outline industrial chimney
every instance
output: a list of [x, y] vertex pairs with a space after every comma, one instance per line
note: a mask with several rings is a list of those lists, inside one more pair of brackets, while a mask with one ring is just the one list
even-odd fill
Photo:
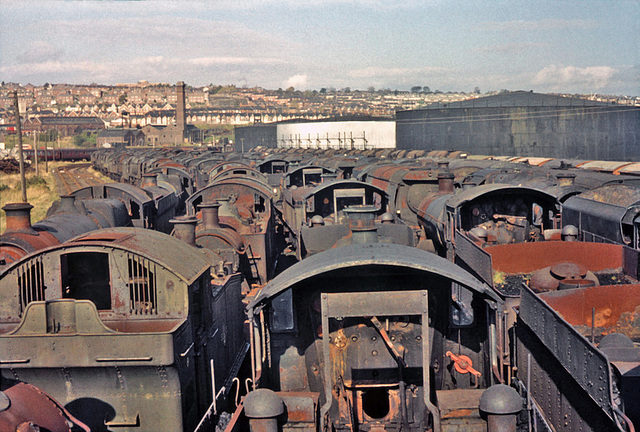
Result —
[[176, 124], [178, 128], [182, 133], [182, 137], [184, 140], [186, 128], [186, 119], [185, 88], [185, 84], [183, 81], [179, 81], [176, 85], [177, 93], [177, 101], [176, 120]]

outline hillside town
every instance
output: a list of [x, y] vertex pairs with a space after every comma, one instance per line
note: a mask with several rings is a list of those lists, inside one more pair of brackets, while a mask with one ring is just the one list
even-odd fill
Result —
[[[204, 87], [185, 86], [185, 100], [193, 123], [212, 123], [245, 124], [261, 121], [268, 122], [287, 120], [294, 117], [315, 118], [355, 115], [378, 117], [391, 117], [396, 110], [419, 108], [433, 102], [459, 101], [478, 96], [479, 90], [473, 93], [432, 91], [427, 87], [415, 86], [412, 91], [377, 90], [370, 88], [366, 91], [332, 88], [309, 91], [300, 91], [291, 87], [285, 90], [267, 90], [260, 88], [242, 88], [234, 86], [218, 86], [212, 85]], [[147, 124], [164, 124], [175, 109], [177, 101], [175, 85], [154, 83], [142, 81], [135, 84], [119, 84], [114, 86], [90, 85], [48, 84], [39, 86], [4, 83], [0, 86], [0, 115], [5, 118], [7, 109], [11, 110], [13, 106], [12, 92], [17, 91], [22, 111], [26, 111], [29, 117], [42, 116], [95, 116], [105, 121], [107, 127], [122, 126], [123, 122], [132, 126], [143, 126]]]
[[[23, 116], [22, 131], [29, 136], [36, 131], [45, 141], [86, 134], [87, 140], [79, 140], [79, 144], [96, 145], [117, 141], [130, 145], [152, 144], [163, 138], [160, 130], [182, 121], [188, 125], [187, 136], [189, 142], [198, 143], [228, 140], [235, 126], [280, 122], [294, 119], [317, 120], [332, 118], [369, 118], [392, 119], [397, 111], [420, 109], [435, 103], [446, 104], [501, 93], [496, 91], [482, 93], [477, 87], [471, 92], [445, 92], [425, 86], [415, 86], [407, 91], [369, 88], [364, 90], [325, 88], [305, 92], [293, 88], [270, 90], [257, 87], [245, 88], [230, 85], [224, 86], [211, 84], [203, 87], [184, 86], [185, 119], [176, 119], [178, 100], [177, 84], [140, 82], [133, 84], [101, 85], [44, 84], [39, 86], [3, 82], [0, 86], [0, 135], [14, 132], [14, 93], [18, 94], [20, 110]], [[622, 104], [639, 105], [640, 99], [611, 96], [593, 95], [584, 96], [573, 95], [588, 99]]]

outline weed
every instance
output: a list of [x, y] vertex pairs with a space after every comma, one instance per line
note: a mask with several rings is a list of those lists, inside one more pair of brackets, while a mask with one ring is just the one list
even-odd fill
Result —
[[26, 179], [26, 182], [27, 186], [40, 186], [48, 189], [48, 184], [45, 178], [44, 178], [40, 176], [34, 176]]

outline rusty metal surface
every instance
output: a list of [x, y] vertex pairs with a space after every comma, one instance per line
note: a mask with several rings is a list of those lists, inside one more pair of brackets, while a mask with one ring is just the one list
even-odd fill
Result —
[[363, 245], [351, 245], [336, 249], [332, 249], [310, 257], [285, 271], [275, 278], [253, 299], [247, 308], [255, 308], [266, 300], [271, 298], [295, 284], [311, 277], [334, 270], [358, 266], [374, 265], [387, 266], [397, 266], [441, 275], [493, 300], [499, 301], [497, 295], [487, 286], [480, 283], [468, 273], [449, 261], [427, 252], [405, 246], [386, 244], [367, 244]]
[[517, 186], [505, 184], [493, 183], [495, 184], [480, 185], [466, 191], [463, 191], [457, 194], [447, 203], [447, 207], [451, 209], [457, 208], [484, 195], [487, 195], [493, 193], [498, 193], [503, 196], [510, 194], [519, 195], [526, 194], [539, 197], [548, 201], [555, 202], [556, 198], [544, 191], [538, 189], [521, 186]]
[[455, 233], [456, 255], [456, 260], [464, 262], [471, 272], [477, 276], [481, 280], [489, 285], [493, 285], [492, 262], [493, 256], [487, 248], [482, 248], [473, 242], [468, 236], [464, 235], [457, 229]]
[[[43, 251], [43, 272], [47, 280], [47, 301], [33, 301], [28, 304], [20, 324], [14, 331], [0, 336], [0, 364], [4, 375], [11, 374], [37, 384], [53, 394], [75, 414], [100, 429], [172, 431], [191, 430], [208, 404], [212, 393], [218, 395], [231, 385], [231, 379], [236, 376], [247, 348], [242, 329], [241, 277], [237, 275], [224, 278], [218, 285], [209, 285], [209, 261], [197, 251], [168, 236], [148, 231], [126, 229], [121, 231], [108, 229], [88, 236], [89, 240]], [[98, 309], [93, 301], [49, 298], [67, 292], [50, 282], [49, 278], [66, 280], [64, 271], [58, 267], [61, 261], [57, 253], [79, 256], [97, 251], [109, 257], [111, 307]], [[189, 285], [180, 281], [194, 278], [189, 273], [178, 275], [142, 260], [141, 255], [132, 256], [140, 247], [153, 248], [155, 244], [144, 241], [161, 235], [172, 241], [156, 245], [155, 256], [166, 255], [185, 260], [181, 267], [193, 266], [200, 269], [199, 278]], [[148, 308], [132, 310], [135, 292], [141, 285], [154, 286], [158, 285]], [[2, 287], [3, 308], [6, 291], [12, 285], [15, 297], [20, 283], [7, 284], [4, 273]], [[191, 254], [172, 255], [189, 249]], [[149, 271], [135, 270], [139, 264]], [[123, 243], [133, 247], [124, 250]], [[142, 238], [135, 239], [137, 231]]]
[[523, 244], [487, 246], [484, 250], [491, 255], [492, 265], [494, 270], [506, 273], [528, 273], [541, 268], [564, 262], [571, 262], [581, 265], [594, 272], [610, 269], [620, 269], [624, 267], [625, 248], [623, 246], [601, 243], [566, 242], [558, 241], [547, 241]]
[[194, 214], [197, 212], [196, 205], [202, 202], [213, 202], [218, 199], [224, 198], [228, 198], [232, 195], [238, 196], [240, 206], [247, 209], [252, 209], [255, 204], [254, 194], [257, 194], [264, 199], [265, 211], [270, 210], [271, 203], [271, 199], [273, 195], [273, 189], [267, 184], [257, 180], [249, 178], [236, 178], [232, 179], [225, 179], [209, 185], [191, 195], [187, 200], [187, 210], [189, 214]]
[[277, 394], [281, 397], [286, 407], [287, 422], [296, 424], [302, 427], [306, 424], [311, 429], [315, 430], [318, 420], [319, 399], [320, 394], [316, 392], [278, 392]]
[[570, 324], [577, 327], [586, 338], [590, 336], [593, 324], [595, 335], [598, 340], [604, 335], [612, 333], [622, 333], [637, 341], [640, 341], [640, 285], [636, 284], [618, 285], [580, 288], [540, 294], [540, 298], [543, 300]]
[[253, 168], [248, 165], [240, 162], [224, 161], [220, 161], [212, 167], [210, 167], [207, 173], [209, 177], [209, 181], [215, 180], [216, 176], [225, 171], [231, 169], [241, 169], [250, 170]]
[[636, 175], [640, 173], [640, 162], [636, 162], [628, 164], [627, 164], [621, 167], [620, 167], [614, 171], [614, 174], [632, 174]]
[[539, 338], [541, 342], [554, 356], [560, 364], [577, 383], [589, 398], [612, 419], [614, 419], [614, 402], [612, 378], [608, 358], [566, 321], [548, 304], [539, 296], [528, 289], [523, 289], [520, 308], [519, 320], [530, 329]]
[[[309, 257], [301, 263], [270, 282], [250, 304], [249, 308], [262, 309], [271, 299], [275, 299], [289, 288], [309, 278], [319, 281], [325, 275], [330, 276], [333, 271], [346, 275], [352, 271], [365, 273], [370, 269], [382, 270], [384, 266], [399, 266], [398, 274], [414, 276], [422, 273], [429, 278], [433, 275], [442, 275], [468, 287], [473, 294], [480, 293], [492, 305], [500, 300], [489, 287], [494, 281], [491, 265], [491, 259], [496, 273], [514, 274], [521, 275], [534, 270], [548, 268], [549, 274], [554, 273], [556, 277], [580, 280], [589, 278], [589, 272], [598, 271], [610, 271], [622, 280], [627, 281], [627, 276], [636, 277], [638, 269], [638, 259], [627, 249], [619, 249], [607, 248], [603, 245], [577, 246], [573, 244], [567, 245], [556, 242], [546, 242], [534, 243], [530, 246], [519, 248], [514, 245], [500, 249], [490, 246], [483, 249], [479, 245], [497, 241], [520, 241], [524, 239], [520, 234], [528, 231], [534, 220], [526, 216], [532, 213], [530, 206], [525, 214], [500, 211], [480, 211], [487, 214], [495, 229], [488, 236], [494, 237], [483, 243], [482, 236], [465, 233], [462, 229], [469, 231], [479, 223], [468, 224], [461, 214], [444, 214], [445, 204], [443, 198], [440, 207], [434, 214], [426, 215], [427, 205], [424, 206], [422, 219], [432, 218], [431, 225], [436, 233], [433, 238], [440, 236], [442, 246], [455, 248], [455, 256], [458, 264], [462, 261], [487, 283], [486, 285], [474, 280], [470, 274], [463, 272], [456, 266], [424, 256], [421, 251], [400, 249], [387, 245], [380, 245], [363, 247], [357, 251], [346, 246], [339, 250], [326, 252], [321, 258]], [[420, 152], [399, 150], [372, 150], [365, 152], [349, 152], [355, 156], [348, 165], [354, 167], [354, 172], [368, 175], [368, 181], [377, 187], [386, 190], [393, 196], [392, 209], [400, 209], [402, 220], [416, 209], [409, 207], [409, 202], [415, 203], [412, 207], [418, 207], [419, 201], [415, 197], [423, 197], [433, 192], [426, 188], [413, 188], [412, 202], [409, 198], [409, 188], [401, 187], [413, 182], [420, 186], [431, 181], [436, 161], [431, 159], [397, 161], [392, 164], [387, 164], [388, 158], [412, 157], [419, 156]], [[241, 155], [228, 155], [227, 161], [215, 164], [210, 161], [202, 166], [208, 168], [214, 183], [229, 183], [220, 187], [226, 193], [233, 194], [233, 182], [237, 188], [239, 183], [264, 183], [256, 188], [263, 191], [263, 196], [272, 196], [272, 187], [263, 175], [254, 175], [257, 171], [251, 166], [259, 166], [261, 161], [269, 158], [269, 154], [273, 155], [270, 159], [286, 161], [294, 159], [307, 161], [313, 165], [295, 167], [292, 173], [299, 174], [305, 169], [320, 169], [314, 176], [321, 178], [318, 174], [328, 172], [324, 169], [340, 166], [334, 151], [318, 151], [306, 153], [299, 149], [263, 151]], [[530, 165], [536, 164], [553, 165], [550, 159], [531, 160], [515, 157], [501, 157], [502, 162], [491, 161], [481, 164], [475, 162], [459, 161], [452, 165], [452, 169], [471, 174], [476, 182], [487, 181], [525, 182], [530, 186], [546, 187], [552, 184], [550, 171], [538, 169]], [[251, 250], [251, 255], [257, 260], [265, 257], [269, 252], [267, 245], [269, 241], [265, 234], [275, 229], [279, 214], [274, 213], [276, 217], [268, 220], [268, 225], [257, 213], [252, 195], [255, 191], [248, 188], [229, 207], [229, 214], [220, 218], [220, 222], [244, 237], [244, 247]], [[558, 222], [555, 218], [558, 212], [557, 202], [552, 196], [562, 197], [580, 191], [580, 187], [565, 189], [550, 189], [551, 193], [546, 193], [533, 187], [520, 187], [500, 185], [486, 185], [464, 193], [466, 197], [451, 198], [450, 205], [460, 209], [471, 200], [473, 205], [482, 200], [472, 201], [482, 196], [487, 198], [487, 204], [503, 198], [506, 201], [523, 193], [535, 195], [534, 201], [545, 206], [543, 214], [545, 218], [551, 213], [555, 216], [545, 219], [545, 228], [561, 228], [552, 224]], [[463, 333], [463, 337], [474, 338], [472, 342], [483, 346], [472, 353], [455, 351], [451, 346], [457, 338], [460, 345], [460, 329], [456, 328], [448, 335], [441, 334], [437, 337], [443, 339], [442, 345], [448, 345], [440, 354], [437, 367], [442, 368], [445, 364], [452, 370], [451, 375], [455, 378], [452, 382], [438, 375], [446, 385], [467, 384], [469, 374], [460, 372], [458, 361], [450, 362], [454, 357], [463, 361], [468, 357], [484, 374], [488, 367], [484, 362], [490, 354], [484, 349], [495, 342], [492, 338], [505, 339], [498, 344], [506, 352], [510, 348], [507, 334], [500, 333], [502, 329], [496, 330], [497, 335]], [[126, 155], [112, 155], [110, 159], [112, 174], [117, 175], [118, 171], [130, 181], [144, 172], [155, 167], [175, 167], [190, 166], [188, 159], [197, 155], [201, 157], [201, 152], [175, 149], [163, 151], [147, 150], [137, 152], [128, 151]], [[304, 357], [305, 353], [293, 352], [301, 346], [292, 347], [291, 352], [280, 353], [281, 347], [299, 335], [289, 333], [270, 346], [264, 354], [268, 362], [277, 357], [280, 362], [275, 373], [275, 383], [280, 378], [283, 389], [295, 390], [306, 385], [296, 381], [303, 374], [302, 370], [308, 366], [310, 371], [316, 359], [312, 357]], [[579, 371], [574, 371], [579, 354], [592, 353], [587, 349], [582, 347], [576, 335], [564, 330], [560, 316], [549, 318], [548, 314], [542, 313], [543, 318], [536, 316], [530, 319], [543, 319], [541, 326], [550, 325], [549, 333], [560, 332], [562, 338], [550, 342], [548, 338], [558, 337], [543, 334], [541, 344], [556, 343], [550, 352], [561, 357], [557, 360], [562, 364], [570, 363], [568, 371], [572, 374], [576, 373], [579, 386], [585, 386]], [[622, 299], [615, 299], [619, 303], [603, 305], [596, 310], [596, 324], [614, 320], [618, 326], [634, 326], [636, 311], [622, 308]], [[370, 323], [365, 323], [367, 330], [374, 331], [375, 327], [380, 333], [376, 350], [382, 349], [388, 356], [387, 360], [395, 367], [395, 360], [401, 367], [403, 361], [391, 338], [391, 333], [387, 334], [379, 319], [377, 326], [374, 317]], [[291, 232], [289, 246], [295, 246], [296, 238], [302, 236], [298, 233], [312, 230], [298, 230], [306, 221], [303, 213], [299, 214], [292, 211], [288, 213], [285, 205], [285, 222], [290, 224]], [[309, 187], [298, 187], [298, 190], [287, 190], [283, 194], [293, 205], [305, 210], [307, 204], [304, 200], [311, 197]], [[616, 226], [612, 229], [619, 229], [620, 221], [633, 222], [628, 213], [617, 219], [591, 205], [597, 201], [589, 201], [592, 213], [601, 219], [600, 223], [611, 225], [612, 219]], [[465, 419], [475, 415], [474, 407], [461, 406], [452, 409], [446, 414], [446, 418], [457, 419]], [[395, 388], [388, 391], [391, 410], [399, 410], [402, 390]], [[356, 402], [364, 397], [364, 390], [355, 389], [351, 400], [356, 401], [352, 407], [354, 414], [359, 416], [364, 408]], [[219, 236], [214, 239], [235, 244], [233, 253], [239, 252], [239, 237]], [[577, 298], [566, 296], [567, 304], [559, 304], [558, 308], [573, 306], [571, 312], [577, 314], [578, 304]], [[307, 415], [311, 410], [308, 399], [299, 410], [292, 410], [293, 417]], [[545, 410], [549, 405], [561, 415], [555, 403], [554, 390], [549, 390], [550, 395], [545, 402]], [[583, 161], [586, 168], [607, 169], [610, 164]], [[614, 206], [630, 198], [622, 196], [623, 192], [616, 192], [609, 199], [614, 201]], [[451, 224], [446, 227], [452, 231], [448, 233], [449, 245], [444, 241], [445, 228], [443, 224], [446, 215], [451, 218]], [[590, 309], [585, 306], [578, 317], [590, 321]], [[449, 151], [431, 152], [431, 155], [441, 157], [452, 156]], [[481, 321], [492, 319], [489, 315], [478, 315], [479, 310], [475, 307], [476, 318]], [[332, 331], [333, 344], [338, 343], [339, 336], [348, 334]], [[119, 325], [119, 331], [133, 331], [135, 326]], [[621, 291], [617, 295], [633, 302], [634, 296], [628, 293], [624, 297]], [[519, 165], [515, 167], [506, 161], [525, 162], [530, 166]], [[116, 236], [109, 241], [114, 244], [127, 240]], [[86, 246], [97, 247], [97, 243], [87, 237]], [[470, 165], [492, 167], [489, 169], [473, 172], [476, 168]], [[352, 384], [347, 381], [335, 382], [338, 387], [343, 386], [347, 387]], [[371, 278], [371, 283], [376, 287], [371, 291], [380, 290], [381, 286], [377, 286], [378, 281]], [[264, 329], [265, 344], [270, 344], [268, 331]], [[464, 327], [454, 317], [452, 326]], [[310, 374], [303, 378], [308, 380], [321, 379]], [[356, 427], [351, 419], [346, 418], [344, 423]], [[373, 430], [382, 428], [381, 424], [373, 422]], [[443, 298], [449, 303], [451, 293], [447, 292]], [[370, 159], [374, 156], [385, 157], [384, 161]], [[505, 231], [514, 235], [498, 238]], [[569, 423], [575, 419], [569, 408]], [[493, 221], [494, 214], [500, 215], [500, 221]], [[326, 393], [346, 391], [334, 388]], [[558, 264], [567, 265], [568, 269], [557, 268]], [[489, 328], [492, 324], [499, 328], [502, 323], [488, 323]], [[456, 424], [457, 430], [465, 430], [461, 424]], [[364, 165], [365, 161], [374, 161], [369, 167]], [[434, 362], [434, 373], [442, 375], [442, 371], [435, 372], [437, 366]], [[328, 186], [322, 184], [317, 190], [321, 191]], [[567, 290], [557, 295], [573, 292], [577, 290]], [[334, 226], [326, 230], [341, 231]], [[444, 360], [445, 352], [451, 352], [450, 356]], [[348, 404], [344, 397], [338, 403]], [[267, 282], [268, 277], [264, 276], [260, 282]], [[588, 364], [584, 369], [593, 373]], [[391, 310], [399, 305], [387, 305]], [[623, 166], [615, 165], [618, 171]], [[307, 318], [298, 315], [298, 320]], [[350, 333], [346, 345], [350, 344]], [[519, 282], [526, 281], [526, 275]], [[270, 312], [270, 304], [265, 311]], [[619, 238], [624, 241], [623, 237], [621, 232]], [[332, 359], [339, 362], [342, 358]], [[427, 227], [428, 223], [424, 223], [422, 227]], [[518, 230], [518, 236], [512, 233]], [[76, 250], [72, 245], [69, 250]], [[587, 227], [583, 223], [580, 228]], [[329, 330], [323, 335], [328, 336]], [[150, 247], [157, 247], [155, 243]], [[556, 322], [552, 318], [561, 320]], [[604, 173], [591, 173], [600, 175]], [[356, 158], [360, 158], [356, 164]], [[230, 210], [234, 206], [235, 211]]]
[[328, 183], [319, 185], [306, 193], [303, 197], [305, 200], [314, 195], [318, 194], [327, 189], [337, 189], [362, 188], [366, 188], [369, 193], [377, 193], [384, 198], [388, 196], [385, 191], [379, 187], [373, 186], [371, 184], [358, 181], [354, 180], [338, 180]]
[[625, 266], [625, 248], [619, 245], [596, 243], [549, 241], [540, 242], [489, 246], [485, 247], [484, 251], [491, 255], [492, 266], [493, 270], [509, 274], [522, 273], [527, 273], [559, 263], [570, 262], [580, 265], [591, 271], [596, 272], [606, 270], [616, 270], [621, 271]]
[[72, 430], [90, 432], [89, 428], [73, 416], [48, 394], [36, 387], [27, 383], [15, 382], [3, 382], [1, 395], [8, 401], [8, 407], [0, 411], [0, 430], [7, 432], [23, 432], [31, 431], [36, 432], [42, 429], [51, 432], [71, 432]]
[[233, 168], [227, 169], [217, 174], [214, 178], [210, 178], [209, 184], [213, 184], [223, 180], [236, 179], [253, 179], [257, 181], [265, 184], [269, 184], [269, 177], [261, 173], [257, 170], [252, 168]]
[[[205, 256], [197, 250], [173, 237], [158, 232], [125, 227], [93, 231], [75, 238], [60, 248], [81, 248], [90, 242], [96, 242], [100, 243], [106, 240], [109, 247], [125, 250], [131, 250], [148, 257], [170, 269], [190, 283], [210, 265]], [[171, 250], [170, 255], [164, 252]], [[119, 237], [116, 241], [112, 239]]]
[[[494, 288], [505, 295], [519, 295], [521, 286], [525, 284], [537, 292], [553, 291], [574, 286], [618, 284], [630, 283], [636, 281], [638, 252], [624, 246], [599, 243], [545, 241], [531, 243], [489, 246], [482, 249], [491, 255]], [[482, 263], [475, 264], [482, 270]], [[466, 262], [473, 265], [474, 261]]]
[[[409, 425], [425, 428], [427, 421], [428, 413], [432, 413], [435, 429], [439, 428], [440, 414], [430, 400], [430, 396], [427, 391], [422, 392], [422, 397], [413, 397], [408, 401], [403, 374], [408, 365], [418, 367], [430, 364], [431, 349], [428, 322], [429, 318], [428, 291], [388, 291], [381, 292], [321, 293], [322, 330], [322, 347], [324, 362], [324, 377], [331, 377], [324, 380], [324, 395], [325, 401], [321, 408], [321, 428], [331, 425], [356, 427], [357, 424], [374, 427], [392, 423], [401, 423], [405, 428]], [[398, 348], [403, 351], [403, 358], [396, 349], [392, 340], [387, 336], [385, 343], [397, 364], [399, 377], [398, 388], [374, 390], [372, 383], [362, 382], [354, 377], [357, 369], [367, 367], [367, 362], [359, 361], [355, 351], [350, 356], [343, 351], [347, 344], [347, 337], [339, 330], [330, 336], [329, 321], [334, 318], [340, 320], [349, 317], [370, 317], [383, 340], [386, 334], [381, 323], [375, 323], [377, 315], [418, 316], [421, 324], [409, 333], [406, 341]], [[381, 391], [388, 395], [388, 404], [383, 415], [374, 414], [375, 410], [368, 406], [368, 394], [377, 391]], [[422, 373], [421, 389], [431, 389], [429, 373]], [[382, 367], [379, 359], [376, 363], [377, 351], [368, 367], [376, 366]], [[405, 364], [404, 353], [409, 345], [412, 355]], [[351, 398], [347, 395], [355, 390], [355, 395]], [[419, 336], [419, 347], [414, 345]], [[343, 404], [343, 399], [347, 404], [346, 410]], [[386, 303], [380, 299], [389, 299]]]
[[[173, 332], [184, 322], [169, 321], [175, 326], [162, 333], [155, 326], [149, 325], [150, 332], [118, 333], [108, 328], [101, 320], [93, 303], [86, 300], [64, 300], [57, 302], [33, 302], [28, 305], [21, 326], [0, 338], [0, 366], [38, 368], [89, 367], [111, 366], [121, 364], [151, 366], [172, 364], [174, 360]], [[33, 344], [33, 337], [49, 335], [47, 344]], [[62, 312], [57, 306], [65, 306], [70, 303], [72, 307]], [[54, 319], [60, 329], [51, 327]]]
[[582, 238], [586, 238], [588, 233], [596, 236], [600, 242], [604, 240], [621, 244], [629, 244], [633, 240], [628, 234], [623, 232], [622, 223], [625, 219], [631, 219], [627, 223], [631, 224], [640, 207], [636, 206], [629, 208], [620, 204], [620, 202], [612, 203], [605, 203], [588, 199], [581, 194], [568, 198], [563, 205], [563, 223], [565, 226], [569, 224], [576, 226], [582, 232]]
[[5, 233], [0, 238], [0, 271], [10, 264], [20, 259], [28, 254], [47, 247], [59, 244], [59, 240], [47, 232], [44, 232], [33, 235], [22, 233]]
[[625, 167], [631, 164], [631, 162], [607, 161], [589, 161], [580, 165], [580, 168], [597, 171], [608, 172], [614, 172], [619, 171]]
[[122, 183], [108, 183], [106, 184], [98, 185], [85, 188], [74, 191], [73, 195], [80, 198], [84, 198], [88, 196], [95, 198], [111, 198], [130, 197], [136, 201], [142, 203], [149, 202], [153, 200], [141, 189], [135, 186]]
[[585, 192], [580, 195], [582, 199], [614, 205], [622, 207], [628, 207], [639, 202], [640, 202], [640, 188], [638, 185], [630, 184], [612, 184], [599, 187]]
[[333, 174], [333, 171], [327, 168], [317, 165], [302, 165], [289, 170], [285, 175], [284, 184], [287, 187], [295, 186], [298, 187], [303, 187], [314, 186], [321, 183], [323, 180], [314, 181], [313, 184], [307, 184], [304, 177], [305, 171], [309, 172], [310, 171], [316, 172], [320, 175], [325, 174]]

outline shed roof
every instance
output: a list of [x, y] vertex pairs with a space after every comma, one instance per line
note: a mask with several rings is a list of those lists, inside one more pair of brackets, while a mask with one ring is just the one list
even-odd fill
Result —
[[105, 124], [103, 120], [97, 117], [38, 117], [39, 122], [44, 125], [51, 125], [53, 126], [58, 125], [62, 126], [67, 125], [92, 125], [98, 127], [104, 127]]
[[613, 107], [618, 106], [614, 104], [566, 96], [536, 93], [528, 91], [514, 91], [512, 92], [505, 92], [495, 95], [452, 102], [440, 102], [431, 104], [420, 110], [409, 110], [412, 111], [418, 111], [436, 109], [471, 108], [524, 107], [603, 107], [601, 106]]

